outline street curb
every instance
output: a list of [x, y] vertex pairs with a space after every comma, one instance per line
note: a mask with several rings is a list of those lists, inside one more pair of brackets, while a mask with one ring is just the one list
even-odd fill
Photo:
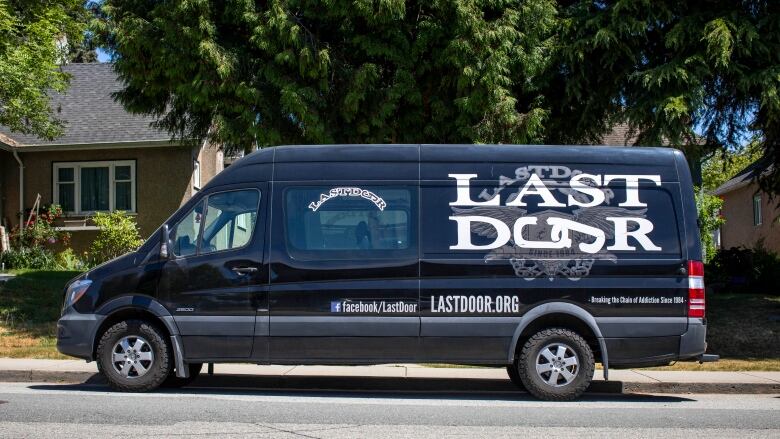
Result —
[[[224, 388], [257, 389], [277, 391], [341, 391], [345, 392], [362, 391], [397, 392], [484, 392], [521, 393], [519, 389], [507, 379], [439, 378], [420, 378], [341, 376], [284, 376], [215, 374], [210, 376], [204, 374], [191, 384], [189, 388], [204, 388], [215, 389]], [[734, 383], [646, 383], [611, 381], [593, 381], [587, 392], [607, 394], [657, 393], [668, 394], [780, 394], [780, 384]], [[25, 370], [16, 371], [6, 370], [0, 372], [0, 382], [15, 382], [105, 385], [107, 381], [99, 374], [88, 372], [68, 372]]]

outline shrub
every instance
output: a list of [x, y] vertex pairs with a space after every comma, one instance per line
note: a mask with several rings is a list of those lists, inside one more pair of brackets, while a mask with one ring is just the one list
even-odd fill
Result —
[[53, 204], [46, 207], [37, 215], [33, 214], [30, 220], [25, 225], [23, 230], [17, 226], [11, 232], [11, 241], [16, 248], [25, 248], [44, 247], [58, 243], [68, 246], [70, 237], [69, 233], [56, 230], [54, 224], [55, 220], [62, 215], [62, 210], [59, 205]]
[[53, 254], [42, 247], [37, 246], [35, 247], [10, 249], [4, 252], [0, 253], [0, 262], [5, 264], [5, 269], [39, 269], [54, 270], [58, 268], [57, 262]]
[[703, 249], [705, 263], [710, 261], [718, 251], [713, 238], [713, 233], [726, 221], [719, 215], [724, 201], [720, 198], [702, 191], [696, 188], [696, 202], [698, 213], [700, 237]]
[[136, 250], [143, 242], [134, 219], [121, 210], [109, 213], [98, 213], [91, 219], [99, 229], [98, 235], [90, 247], [89, 258], [91, 264], [98, 264], [120, 256], [125, 253]]
[[709, 284], [720, 283], [727, 285], [730, 290], [740, 292], [780, 294], [780, 255], [764, 248], [760, 241], [754, 248], [735, 247], [718, 251], [706, 268], [706, 279]]
[[82, 260], [77, 257], [75, 253], [71, 248], [68, 248], [57, 254], [56, 253], [55, 259], [59, 269], [63, 270], [72, 271], [79, 271], [84, 269], [86, 264]]

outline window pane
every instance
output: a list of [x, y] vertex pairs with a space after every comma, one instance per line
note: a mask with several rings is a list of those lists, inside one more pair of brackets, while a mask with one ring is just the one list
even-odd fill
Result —
[[64, 212], [69, 212], [75, 211], [74, 190], [74, 183], [67, 183], [65, 184], [59, 184], [58, 186], [59, 198], [58, 202]]
[[131, 182], [115, 182], [116, 189], [115, 200], [115, 209], [118, 210], [128, 211], [132, 210], [131, 196], [132, 194]]
[[287, 191], [286, 202], [287, 239], [292, 256], [300, 257], [311, 251], [329, 252], [329, 256], [341, 259], [356, 259], [364, 257], [391, 257], [404, 255], [415, 249], [412, 241], [413, 207], [412, 193], [409, 189], [393, 188], [345, 188], [318, 187], [314, 188], [294, 188]]
[[81, 211], [104, 211], [109, 210], [109, 168], [105, 167], [91, 168], [82, 168], [80, 173], [81, 181]]
[[115, 180], [130, 180], [131, 178], [131, 167], [129, 166], [116, 166], [115, 169]]
[[173, 248], [173, 254], [180, 256], [184, 256], [195, 255], [197, 248], [197, 244], [200, 232], [200, 227], [202, 207], [203, 203], [199, 203], [170, 231], [170, 237]]
[[[243, 190], [220, 193], [209, 196], [205, 222], [203, 242], [201, 246], [201, 253], [205, 253], [226, 250], [241, 247], [248, 243], [254, 229], [260, 193], [255, 190]], [[245, 227], [239, 235], [236, 228], [237, 218], [241, 218]], [[247, 216], [251, 219], [246, 221]]]
[[246, 245], [251, 237], [251, 232], [248, 227], [250, 224], [254, 224], [256, 220], [256, 213], [252, 212], [241, 214], [236, 217], [233, 233], [233, 238], [232, 245], [235, 247], [240, 247]]
[[73, 182], [74, 180], [74, 169], [72, 168], [59, 168], [58, 171], [58, 182]]

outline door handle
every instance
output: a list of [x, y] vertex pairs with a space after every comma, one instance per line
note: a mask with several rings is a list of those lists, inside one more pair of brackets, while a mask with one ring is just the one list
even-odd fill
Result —
[[240, 275], [246, 275], [248, 274], [257, 272], [259, 270], [255, 267], [235, 267], [231, 268], [231, 270], [236, 273]]

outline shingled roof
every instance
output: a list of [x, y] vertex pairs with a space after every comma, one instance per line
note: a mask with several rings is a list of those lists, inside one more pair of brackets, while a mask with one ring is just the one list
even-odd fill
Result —
[[749, 165], [735, 176], [730, 179], [721, 185], [712, 192], [715, 195], [722, 195], [724, 194], [746, 186], [755, 181], [756, 177], [766, 175], [772, 171], [773, 165], [769, 160], [763, 159], [759, 159]]
[[69, 88], [65, 94], [56, 93], [52, 97], [51, 104], [57, 118], [65, 122], [64, 135], [52, 141], [39, 138], [33, 135], [27, 135], [11, 132], [6, 126], [0, 126], [0, 142], [21, 148], [41, 146], [97, 144], [167, 141], [170, 137], [166, 132], [150, 127], [153, 118], [128, 113], [120, 103], [114, 101], [111, 94], [121, 89], [122, 85], [113, 70], [111, 64], [105, 63], [85, 63], [64, 65], [63, 70], [72, 75]]

